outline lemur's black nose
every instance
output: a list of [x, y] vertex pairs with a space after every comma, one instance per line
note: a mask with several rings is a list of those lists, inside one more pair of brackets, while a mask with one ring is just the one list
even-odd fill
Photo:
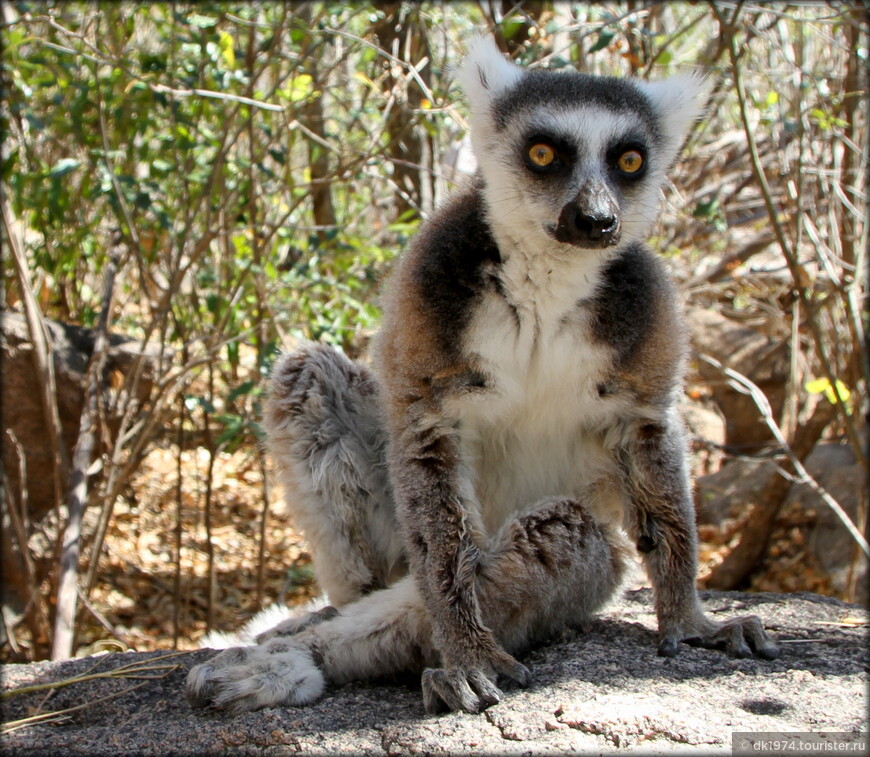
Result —
[[582, 247], [599, 248], [610, 246], [618, 243], [621, 230], [617, 204], [604, 186], [586, 186], [573, 201], [565, 205], [561, 212], [554, 234], [558, 241]]
[[618, 219], [613, 215], [598, 215], [588, 214], [578, 209], [574, 214], [572, 221], [574, 229], [580, 234], [586, 236], [591, 240], [600, 239], [613, 234], [616, 230], [618, 226]]

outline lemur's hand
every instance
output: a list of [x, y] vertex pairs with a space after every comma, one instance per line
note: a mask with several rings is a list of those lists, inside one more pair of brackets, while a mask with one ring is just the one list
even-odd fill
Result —
[[750, 657], [754, 654], [761, 658], [771, 660], [779, 657], [780, 649], [764, 630], [763, 625], [758, 616], [753, 615], [741, 616], [723, 621], [714, 621], [700, 613], [688, 623], [663, 624], [658, 652], [659, 656], [674, 657], [679, 653], [679, 642], [711, 649], [723, 649], [728, 653], [739, 658]]
[[496, 675], [501, 675], [524, 687], [529, 684], [531, 677], [529, 670], [507, 653], [501, 650], [493, 650], [486, 663], [478, 667], [455, 666], [425, 669], [422, 676], [422, 685], [425, 711], [429, 713], [435, 713], [447, 710], [477, 713], [500, 701], [503, 694], [494, 682]]

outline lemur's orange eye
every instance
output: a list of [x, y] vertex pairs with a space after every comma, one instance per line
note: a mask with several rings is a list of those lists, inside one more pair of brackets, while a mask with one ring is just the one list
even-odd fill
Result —
[[617, 167], [624, 173], [629, 174], [633, 174], [638, 172], [642, 166], [644, 161], [643, 156], [636, 150], [628, 150], [619, 157], [617, 161]]
[[543, 143], [539, 143], [532, 146], [528, 151], [529, 158], [534, 165], [541, 167], [545, 167], [550, 165], [555, 159], [555, 153], [552, 147]]

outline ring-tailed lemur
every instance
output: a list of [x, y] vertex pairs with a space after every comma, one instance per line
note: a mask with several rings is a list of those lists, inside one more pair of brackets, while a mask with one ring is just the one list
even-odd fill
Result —
[[471, 132], [479, 170], [474, 182], [427, 221], [396, 266], [384, 300], [384, 323], [376, 342], [376, 375], [326, 346], [307, 344], [275, 365], [265, 421], [269, 446], [297, 520], [312, 548], [316, 578], [334, 606], [285, 622], [258, 638], [259, 645], [226, 650], [188, 674], [190, 702], [239, 709], [312, 702], [331, 684], [421, 670], [425, 708], [476, 711], [500, 700], [497, 674], [526, 685], [530, 672], [512, 656], [564, 628], [579, 625], [617, 590], [629, 555], [628, 535], [642, 555], [653, 585], [662, 655], [675, 655], [680, 641], [727, 647], [733, 654], [773, 657], [779, 652], [754, 615], [716, 623], [703, 614], [695, 591], [696, 539], [683, 427], [677, 411], [687, 340], [677, 294], [664, 266], [641, 242], [655, 215], [661, 184], [702, 104], [703, 85], [692, 76], [657, 83], [515, 67], [488, 40], [473, 43], [458, 77], [472, 105]]

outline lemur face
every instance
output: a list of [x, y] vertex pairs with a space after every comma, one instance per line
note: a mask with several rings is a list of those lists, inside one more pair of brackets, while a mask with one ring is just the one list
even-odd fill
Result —
[[491, 225], [518, 240], [561, 251], [612, 249], [643, 237], [656, 216], [660, 187], [690, 124], [700, 113], [704, 87], [698, 78], [684, 75], [660, 83], [544, 70], [526, 71], [506, 61], [489, 38], [473, 42], [459, 77], [472, 106], [471, 129], [473, 147], [484, 178]]
[[[656, 121], [640, 110], [617, 113], [597, 105], [561, 108], [527, 99], [527, 107], [515, 108], [511, 102], [522, 91], [517, 88], [495, 103], [494, 137], [503, 139], [503, 149], [495, 150], [495, 164], [484, 167], [484, 172], [492, 174], [492, 183], [503, 180], [499, 173], [507, 172], [530, 213], [529, 222], [539, 224], [544, 232], [559, 242], [587, 249], [617, 246], [625, 232], [629, 237], [643, 214], [639, 209], [652, 207], [655, 198], [645, 196], [657, 188], [652, 176], [658, 166]], [[579, 84], [584, 91], [578, 102], [589, 102], [588, 90], [601, 85], [601, 80], [565, 78], [565, 83]], [[529, 76], [521, 83], [533, 85], [538, 76]]]

